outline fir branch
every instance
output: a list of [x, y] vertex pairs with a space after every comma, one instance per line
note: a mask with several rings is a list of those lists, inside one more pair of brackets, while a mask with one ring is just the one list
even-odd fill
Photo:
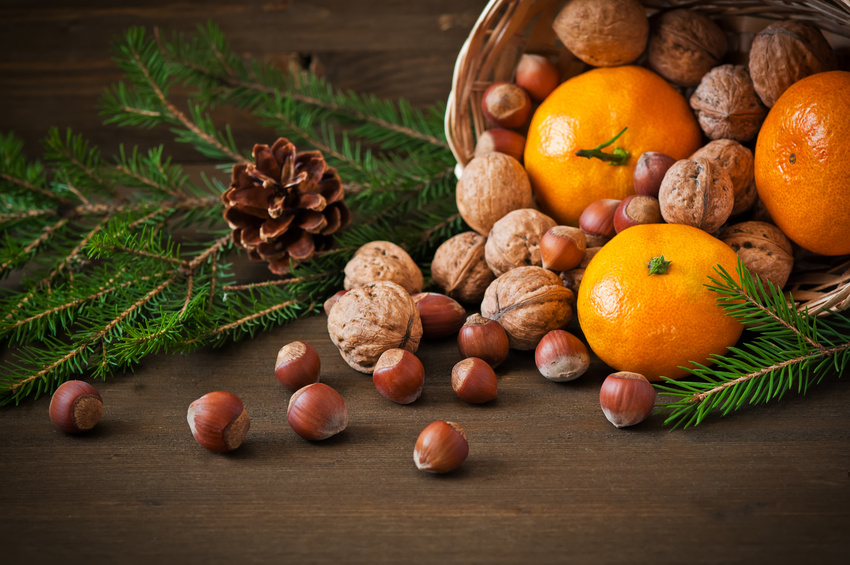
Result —
[[676, 380], [665, 378], [663, 383], [655, 385], [659, 393], [673, 397], [671, 402], [661, 404], [659, 412], [670, 412], [664, 423], [685, 427], [698, 425], [715, 409], [725, 416], [747, 404], [756, 405], [780, 398], [787, 392], [795, 389], [802, 394], [829, 374], [835, 373], [841, 378], [850, 360], [850, 319], [837, 312], [827, 319], [820, 319], [795, 309], [792, 302], [769, 282], [754, 278], [739, 259], [736, 280], [719, 265], [716, 269], [720, 279], [712, 278], [708, 288], [718, 294], [718, 300], [727, 314], [739, 320], [755, 337], [741, 347], [732, 347], [726, 356], [711, 356], [712, 366], [697, 364], [692, 368], [684, 367], [693, 375], [693, 379]]
[[132, 85], [120, 83], [107, 92], [103, 100], [103, 112], [106, 117], [106, 123], [116, 123], [120, 125], [137, 125], [149, 127], [165, 122], [180, 126], [172, 130], [177, 135], [176, 140], [194, 145], [199, 152], [208, 157], [236, 163], [249, 162], [237, 149], [228, 127], [223, 135], [216, 130], [211, 118], [196, 104], [189, 102], [189, 115], [180, 110], [168, 97], [169, 88], [173, 79], [165, 62], [157, 48], [155, 41], [147, 37], [144, 28], [134, 27], [129, 29], [119, 47], [120, 54], [118, 61]]
[[[277, 98], [279, 92], [285, 92], [288, 99], [299, 104], [303, 110], [320, 110], [324, 116], [357, 126], [369, 125], [381, 132], [371, 136], [389, 148], [398, 148], [411, 141], [423, 143], [442, 151], [449, 150], [448, 145], [442, 137], [442, 111], [432, 112], [436, 119], [430, 119], [404, 102], [399, 102], [397, 106], [373, 97], [363, 97], [352, 92], [337, 93], [324, 81], [309, 73], [289, 73], [267, 64], [248, 65], [232, 50], [218, 27], [211, 22], [204, 26], [199, 26], [196, 34], [189, 38], [176, 34], [171, 41], [165, 41], [156, 27], [154, 33], [160, 52], [190, 84], [200, 87], [204, 98], [212, 101], [229, 103], [239, 107], [253, 109], [261, 106], [262, 101], [268, 97]], [[362, 128], [356, 135], [369, 136], [370, 130]]]

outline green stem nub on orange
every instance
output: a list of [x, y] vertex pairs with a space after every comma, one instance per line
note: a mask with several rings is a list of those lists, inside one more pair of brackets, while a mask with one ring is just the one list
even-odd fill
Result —
[[648, 263], [649, 275], [658, 274], [667, 274], [671, 261], [665, 259], [663, 255], [659, 255], [661, 256], [653, 257]]
[[601, 144], [590, 150], [583, 149], [576, 152], [576, 156], [588, 158], [597, 158], [610, 164], [616, 166], [622, 166], [626, 164], [631, 155], [629, 151], [621, 147], [615, 147], [612, 153], [605, 153], [602, 150], [616, 141], [628, 128], [626, 127], [615, 136], [606, 142]]

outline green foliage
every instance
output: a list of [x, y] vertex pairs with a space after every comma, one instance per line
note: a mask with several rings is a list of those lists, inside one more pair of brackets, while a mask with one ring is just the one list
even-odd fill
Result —
[[726, 356], [712, 356], [713, 366], [698, 365], [688, 370], [695, 378], [680, 380], [665, 379], [665, 383], [656, 385], [657, 392], [675, 399], [660, 406], [662, 412], [669, 412], [665, 422], [676, 427], [696, 426], [715, 410], [725, 416], [747, 404], [754, 405], [782, 398], [785, 393], [792, 391], [803, 394], [829, 374], [836, 373], [840, 377], [850, 362], [850, 319], [837, 312], [825, 318], [818, 318], [797, 310], [770, 281], [762, 284], [738, 260], [738, 277], [734, 278], [722, 268], [718, 267], [719, 280], [714, 278], [708, 288], [718, 294], [718, 301], [727, 313], [741, 321], [754, 336], [739, 347], [732, 347]]
[[[0, 277], [16, 272], [21, 282], [0, 288], [0, 337], [9, 349], [0, 367], [0, 404], [51, 393], [63, 380], [84, 376], [102, 378], [131, 369], [151, 353], [189, 352], [206, 345], [220, 346], [320, 311], [324, 299], [342, 286], [342, 270], [353, 251], [370, 240], [392, 240], [407, 248], [415, 259], [423, 264], [442, 240], [464, 229], [454, 204], [453, 159], [442, 136], [442, 107], [420, 112], [404, 102], [388, 102], [349, 92], [339, 92], [317, 77], [243, 59], [231, 50], [218, 28], [211, 24], [188, 36], [175, 35], [168, 41], [141, 28], [130, 28], [116, 48], [116, 61], [126, 76], [103, 96], [105, 121], [125, 127], [164, 127], [223, 170], [250, 159], [250, 154], [236, 147], [228, 126], [215, 124], [208, 110], [214, 105], [240, 107], [297, 144], [299, 151], [318, 149], [341, 174], [355, 222], [338, 236], [336, 247], [293, 269], [286, 277], [242, 282], [230, 259], [235, 252], [219, 198], [230, 179], [219, 173], [204, 177], [198, 185], [158, 147], [146, 151], [120, 145], [116, 156], [104, 158], [98, 149], [71, 131], [51, 130], [46, 137], [43, 163], [26, 160], [21, 142], [12, 134], [0, 135]], [[191, 92], [182, 108], [170, 96], [175, 90]]]

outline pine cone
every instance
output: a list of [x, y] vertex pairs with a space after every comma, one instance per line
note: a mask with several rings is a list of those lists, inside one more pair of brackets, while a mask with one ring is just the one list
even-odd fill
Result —
[[296, 262], [310, 259], [317, 250], [327, 249], [332, 243], [332, 235], [350, 222], [350, 212], [343, 201], [344, 193], [340, 178], [335, 169], [328, 166], [319, 151], [296, 153], [296, 147], [285, 138], [279, 138], [272, 147], [258, 144], [253, 147], [254, 164], [237, 164], [233, 168], [231, 185], [222, 197], [225, 207], [224, 218], [233, 230], [232, 235], [234, 242], [248, 251], [248, 256], [254, 261], [267, 261], [272, 272], [276, 274], [287, 274], [291, 260]]

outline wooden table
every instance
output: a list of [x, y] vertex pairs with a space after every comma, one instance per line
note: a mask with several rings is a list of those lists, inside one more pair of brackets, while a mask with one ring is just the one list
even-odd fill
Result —
[[[515, 353], [499, 370], [499, 399], [485, 406], [468, 406], [453, 395], [448, 374], [459, 357], [452, 339], [423, 343], [419, 352], [428, 374], [422, 399], [410, 406], [397, 406], [377, 394], [369, 379], [346, 366], [327, 337], [325, 318], [318, 315], [224, 348], [186, 356], [149, 356], [135, 372], [95, 384], [104, 396], [104, 421], [91, 433], [73, 438], [55, 430], [47, 417], [48, 397], [0, 410], [0, 563], [212, 563], [232, 561], [274, 563], [845, 563], [850, 548], [850, 381], [830, 378], [809, 393], [706, 422], [695, 429], [669, 432], [656, 417], [632, 429], [617, 430], [605, 420], [598, 405], [598, 388], [609, 370], [597, 360], [578, 382], [555, 384], [537, 374], [531, 353]], [[119, 76], [108, 60], [108, 39], [132, 23], [188, 30], [212, 15], [241, 51], [282, 57], [293, 52], [312, 54], [341, 85], [388, 96], [407, 95], [422, 103], [446, 97], [453, 58], [484, 2], [240, 2], [172, 3], [152, 0], [145, 2], [40, 3], [38, 10], [13, 1], [0, 8], [0, 108], [0, 131], [14, 129], [31, 143], [50, 125], [71, 126], [102, 144], [162, 142], [167, 133], [101, 127], [94, 104], [103, 87]], [[352, 417], [347, 431], [318, 444], [300, 439], [286, 424], [287, 393], [276, 383], [272, 367], [279, 347], [298, 338], [313, 344], [323, 359], [322, 379], [344, 395]], [[191, 400], [217, 388], [241, 396], [253, 421], [246, 443], [232, 455], [211, 454], [194, 443], [184, 416]], [[417, 471], [411, 457], [418, 431], [436, 418], [460, 421], [469, 432], [470, 458], [458, 472], [438, 477]], [[238, 139], [251, 144], [264, 130], [234, 121]], [[188, 149], [167, 143], [184, 163], [193, 159]]]

